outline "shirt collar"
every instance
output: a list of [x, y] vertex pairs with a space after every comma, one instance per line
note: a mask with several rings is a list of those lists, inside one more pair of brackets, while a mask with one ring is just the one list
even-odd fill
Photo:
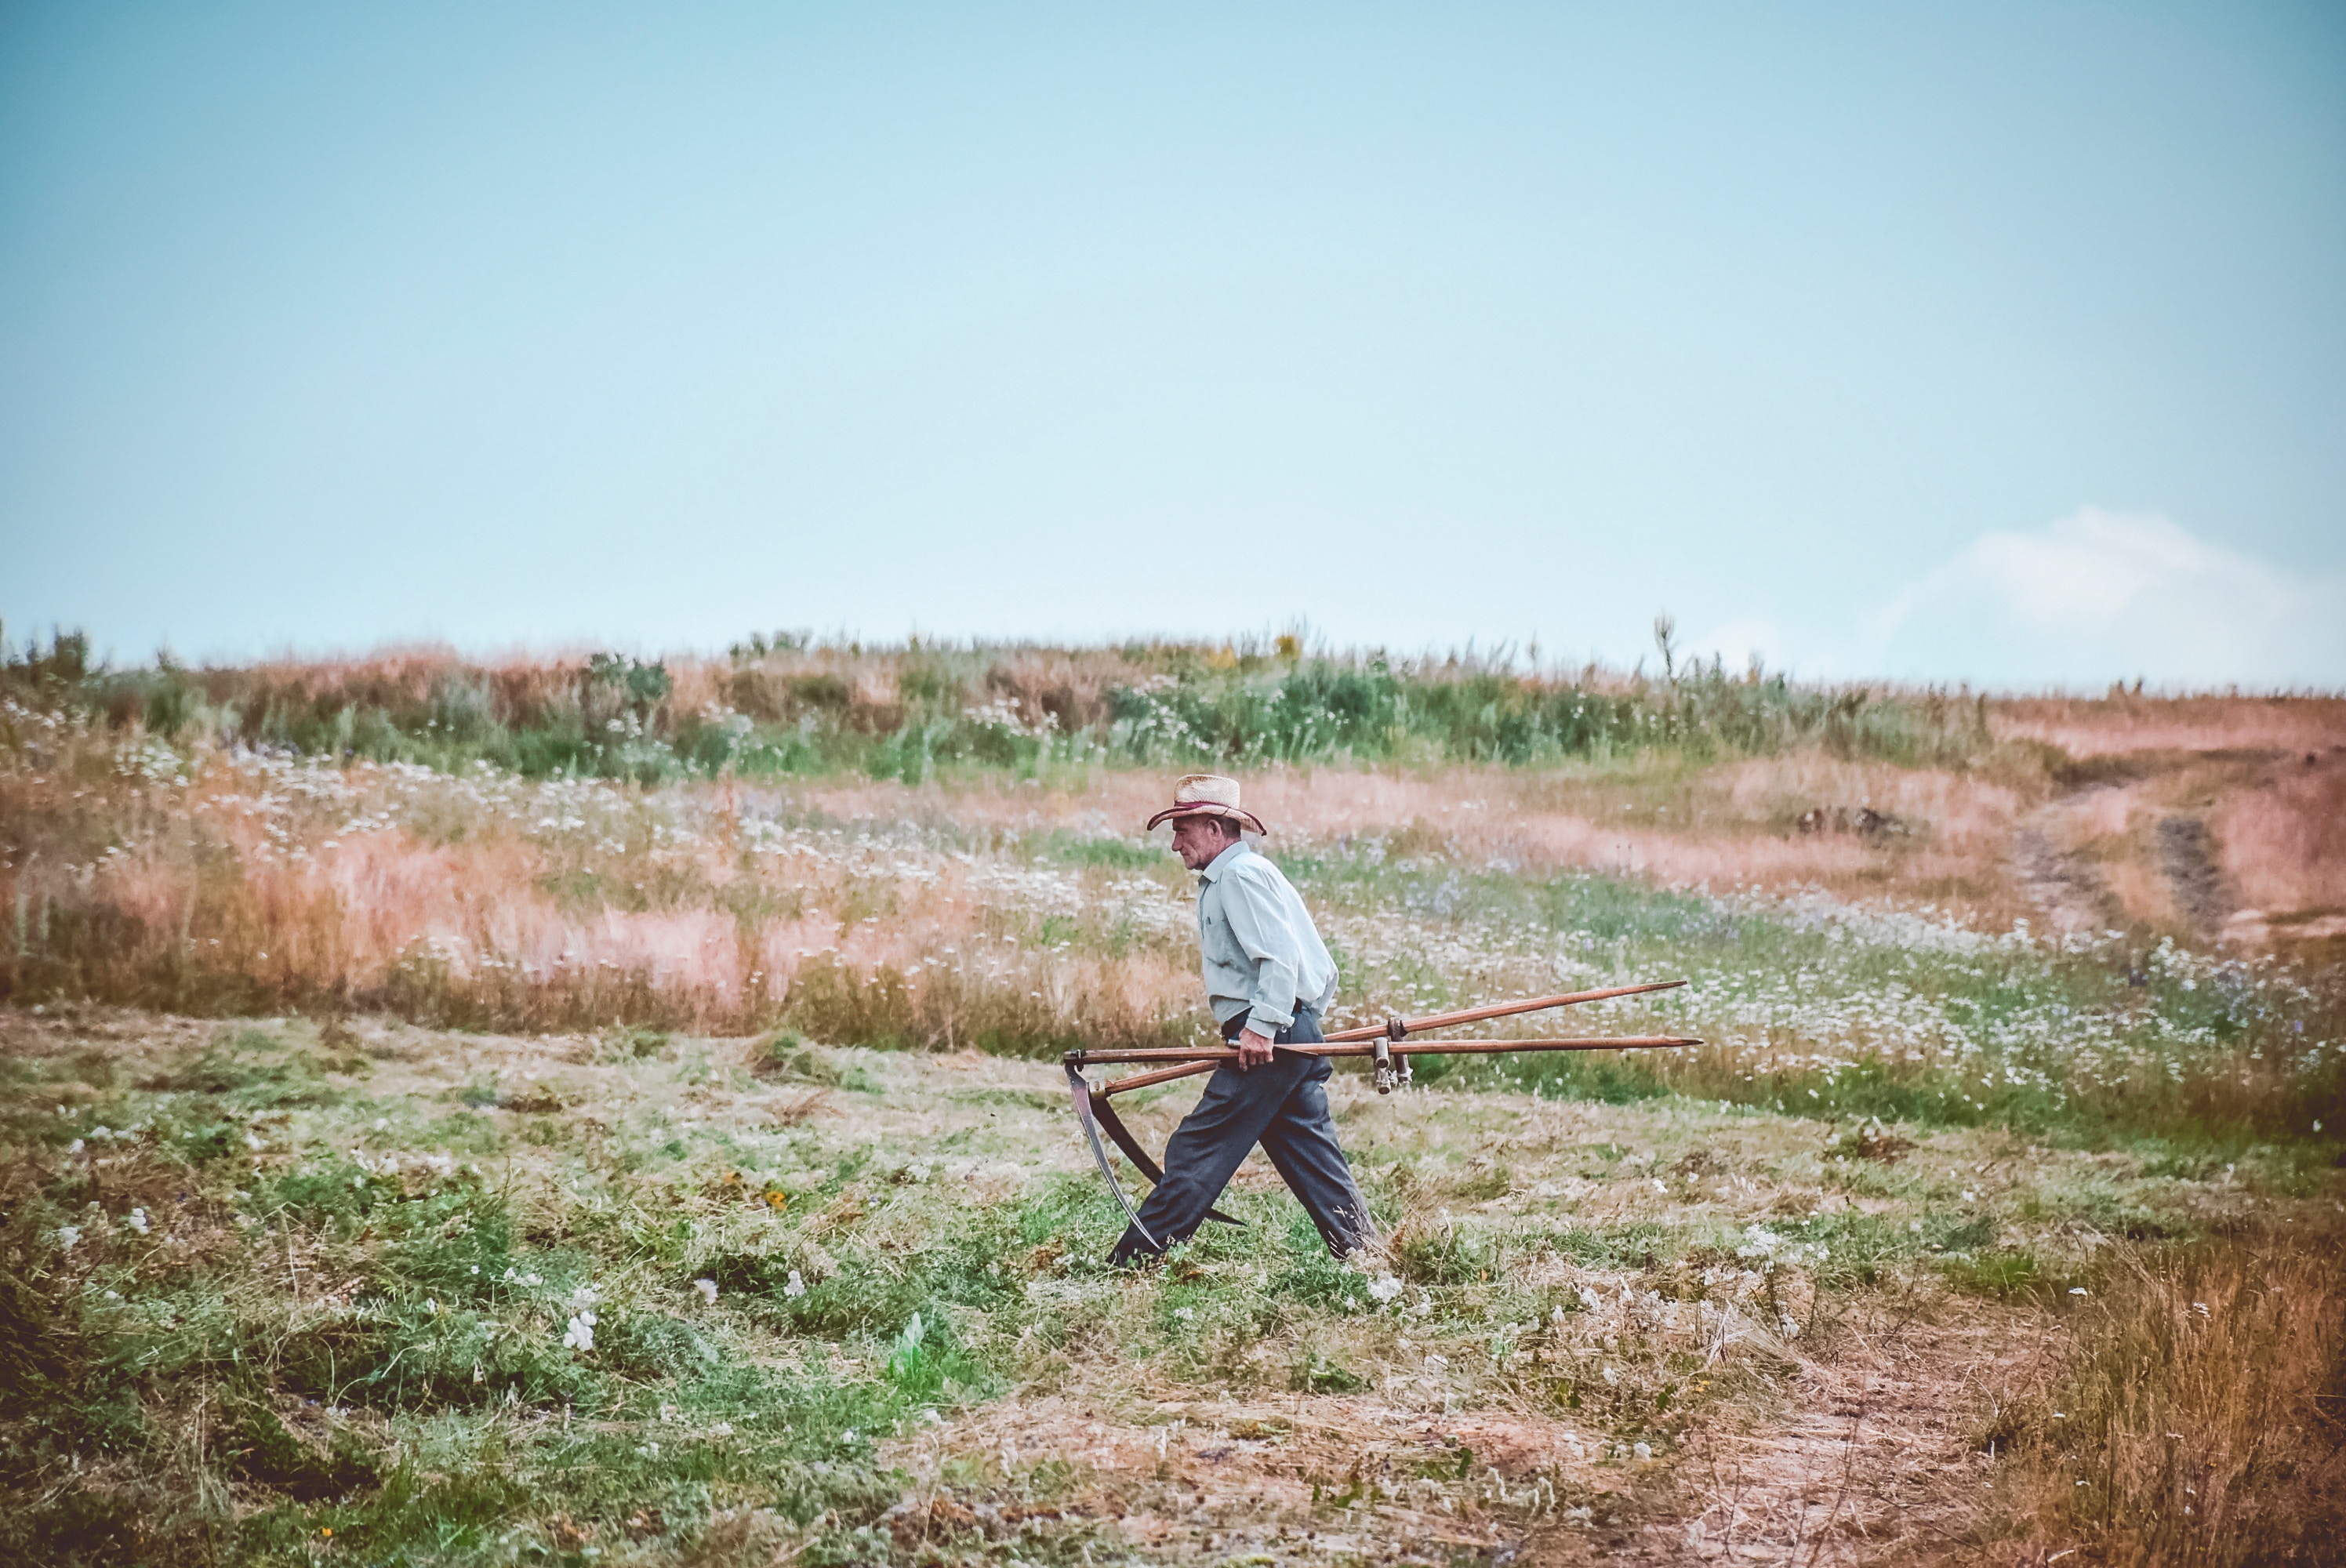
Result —
[[1198, 874], [1202, 881], [1209, 883], [1217, 880], [1237, 857], [1252, 852], [1242, 838], [1235, 840], [1222, 851]]

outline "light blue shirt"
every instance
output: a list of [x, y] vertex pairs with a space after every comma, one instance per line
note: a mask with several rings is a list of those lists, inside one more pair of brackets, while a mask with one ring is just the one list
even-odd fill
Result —
[[1337, 990], [1337, 969], [1298, 892], [1273, 862], [1255, 852], [1241, 839], [1221, 852], [1202, 872], [1198, 909], [1202, 973], [1218, 1024], [1250, 1010], [1250, 1025], [1272, 1035], [1291, 1024], [1299, 1000], [1324, 1017]]

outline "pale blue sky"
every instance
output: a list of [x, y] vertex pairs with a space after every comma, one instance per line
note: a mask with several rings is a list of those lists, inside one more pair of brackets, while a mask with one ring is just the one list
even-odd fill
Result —
[[0, 607], [11, 635], [78, 623], [121, 657], [363, 647], [388, 638], [715, 648], [752, 627], [1077, 638], [1313, 627], [1341, 645], [1527, 641], [1560, 657], [1637, 657], [1658, 608], [1737, 664], [1753, 645], [1800, 670], [1994, 681], [2346, 683], [2346, 13], [2333, 6], [924, 7], [70, 5], [0, 12]]

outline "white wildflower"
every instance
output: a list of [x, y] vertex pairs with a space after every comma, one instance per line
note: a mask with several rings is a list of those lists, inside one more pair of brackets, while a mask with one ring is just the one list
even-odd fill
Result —
[[1388, 1273], [1372, 1281], [1368, 1288], [1370, 1295], [1381, 1305], [1389, 1304], [1401, 1295], [1403, 1288], [1402, 1282], [1394, 1275]]
[[130, 1228], [142, 1236], [148, 1235], [150, 1230], [148, 1218], [146, 1210], [142, 1207], [133, 1207], [123, 1222]]
[[69, 1251], [80, 1241], [83, 1232], [79, 1227], [65, 1226], [58, 1228], [56, 1234], [61, 1250]]
[[583, 1352], [591, 1351], [594, 1348], [594, 1329], [596, 1322], [596, 1315], [590, 1308], [573, 1315], [568, 1320], [562, 1341], [563, 1347]]
[[713, 1278], [703, 1277], [693, 1281], [694, 1288], [700, 1293], [705, 1305], [713, 1305], [718, 1297], [718, 1284]]
[[805, 1295], [807, 1288], [799, 1270], [794, 1269], [790, 1272], [784, 1287], [784, 1295], [788, 1298], [795, 1298]]

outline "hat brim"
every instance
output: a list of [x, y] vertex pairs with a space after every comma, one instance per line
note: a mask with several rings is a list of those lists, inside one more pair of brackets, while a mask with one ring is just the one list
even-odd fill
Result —
[[1268, 834], [1268, 829], [1259, 818], [1242, 809], [1209, 802], [1190, 802], [1174, 806], [1153, 816], [1148, 822], [1147, 829], [1151, 830], [1168, 821], [1182, 817], [1206, 815], [1235, 819], [1259, 834]]

